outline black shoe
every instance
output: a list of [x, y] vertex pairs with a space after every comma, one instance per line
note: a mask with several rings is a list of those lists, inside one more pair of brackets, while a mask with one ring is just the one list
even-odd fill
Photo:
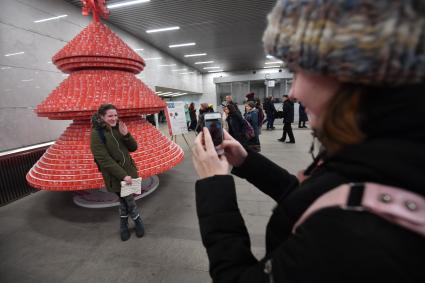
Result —
[[287, 141], [289, 142], [285, 142], [288, 144], [295, 144], [295, 141]]
[[134, 220], [136, 236], [140, 238], [141, 237], [143, 237], [145, 232], [144, 225], [140, 216], [135, 220]]
[[274, 127], [270, 128], [273, 130], [276, 128]]
[[122, 241], [126, 241], [130, 238], [130, 234], [128, 226], [128, 219], [122, 217], [120, 220], [120, 236]]
[[280, 138], [279, 140], [278, 138], [278, 141], [283, 142], [285, 142], [285, 139]]

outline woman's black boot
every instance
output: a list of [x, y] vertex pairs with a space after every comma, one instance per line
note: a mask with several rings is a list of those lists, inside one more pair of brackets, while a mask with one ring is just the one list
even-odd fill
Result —
[[127, 206], [124, 200], [125, 199], [120, 198], [120, 206], [119, 210], [120, 216], [120, 236], [122, 241], [126, 241], [130, 238], [130, 234], [128, 226], [128, 213]]

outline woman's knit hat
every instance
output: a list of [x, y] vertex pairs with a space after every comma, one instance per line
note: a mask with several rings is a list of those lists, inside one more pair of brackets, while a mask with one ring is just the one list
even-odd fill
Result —
[[425, 1], [421, 0], [278, 0], [277, 4], [268, 17], [269, 23], [263, 38], [266, 52], [285, 61], [290, 69], [300, 68], [313, 73], [336, 77], [339, 81], [373, 85], [398, 85], [419, 83], [425, 81]]

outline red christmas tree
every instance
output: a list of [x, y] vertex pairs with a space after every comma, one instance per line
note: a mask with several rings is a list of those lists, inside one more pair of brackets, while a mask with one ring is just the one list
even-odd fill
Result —
[[70, 74], [36, 109], [36, 115], [54, 120], [73, 120], [73, 122], [33, 167], [28, 173], [26, 178], [30, 185], [38, 189], [62, 191], [71, 190], [84, 190], [103, 187], [103, 179], [97, 168], [90, 150], [90, 140], [91, 128], [90, 119], [101, 103], [113, 103], [118, 109], [119, 116], [126, 124], [139, 146], [138, 150], [132, 154], [140, 175], [143, 178], [161, 173], [175, 166], [184, 159], [183, 152], [181, 148], [159, 132], [155, 127], [151, 126], [141, 115], [156, 113], [166, 108], [165, 103], [135, 75], [141, 72], [145, 66], [143, 59], [128, 46], [106, 26], [99, 21], [99, 14], [105, 18], [109, 13], [106, 8], [104, 0], [83, 0], [83, 14], [93, 13], [93, 22], [88, 26], [53, 57], [53, 63], [62, 71]]

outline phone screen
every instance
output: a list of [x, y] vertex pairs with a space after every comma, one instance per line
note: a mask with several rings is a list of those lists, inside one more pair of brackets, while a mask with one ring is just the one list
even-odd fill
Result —
[[217, 119], [208, 119], [206, 116], [205, 121], [205, 126], [208, 128], [212, 138], [214, 145], [215, 146], [216, 146], [220, 145], [223, 141], [223, 131], [222, 122], [221, 118]]

